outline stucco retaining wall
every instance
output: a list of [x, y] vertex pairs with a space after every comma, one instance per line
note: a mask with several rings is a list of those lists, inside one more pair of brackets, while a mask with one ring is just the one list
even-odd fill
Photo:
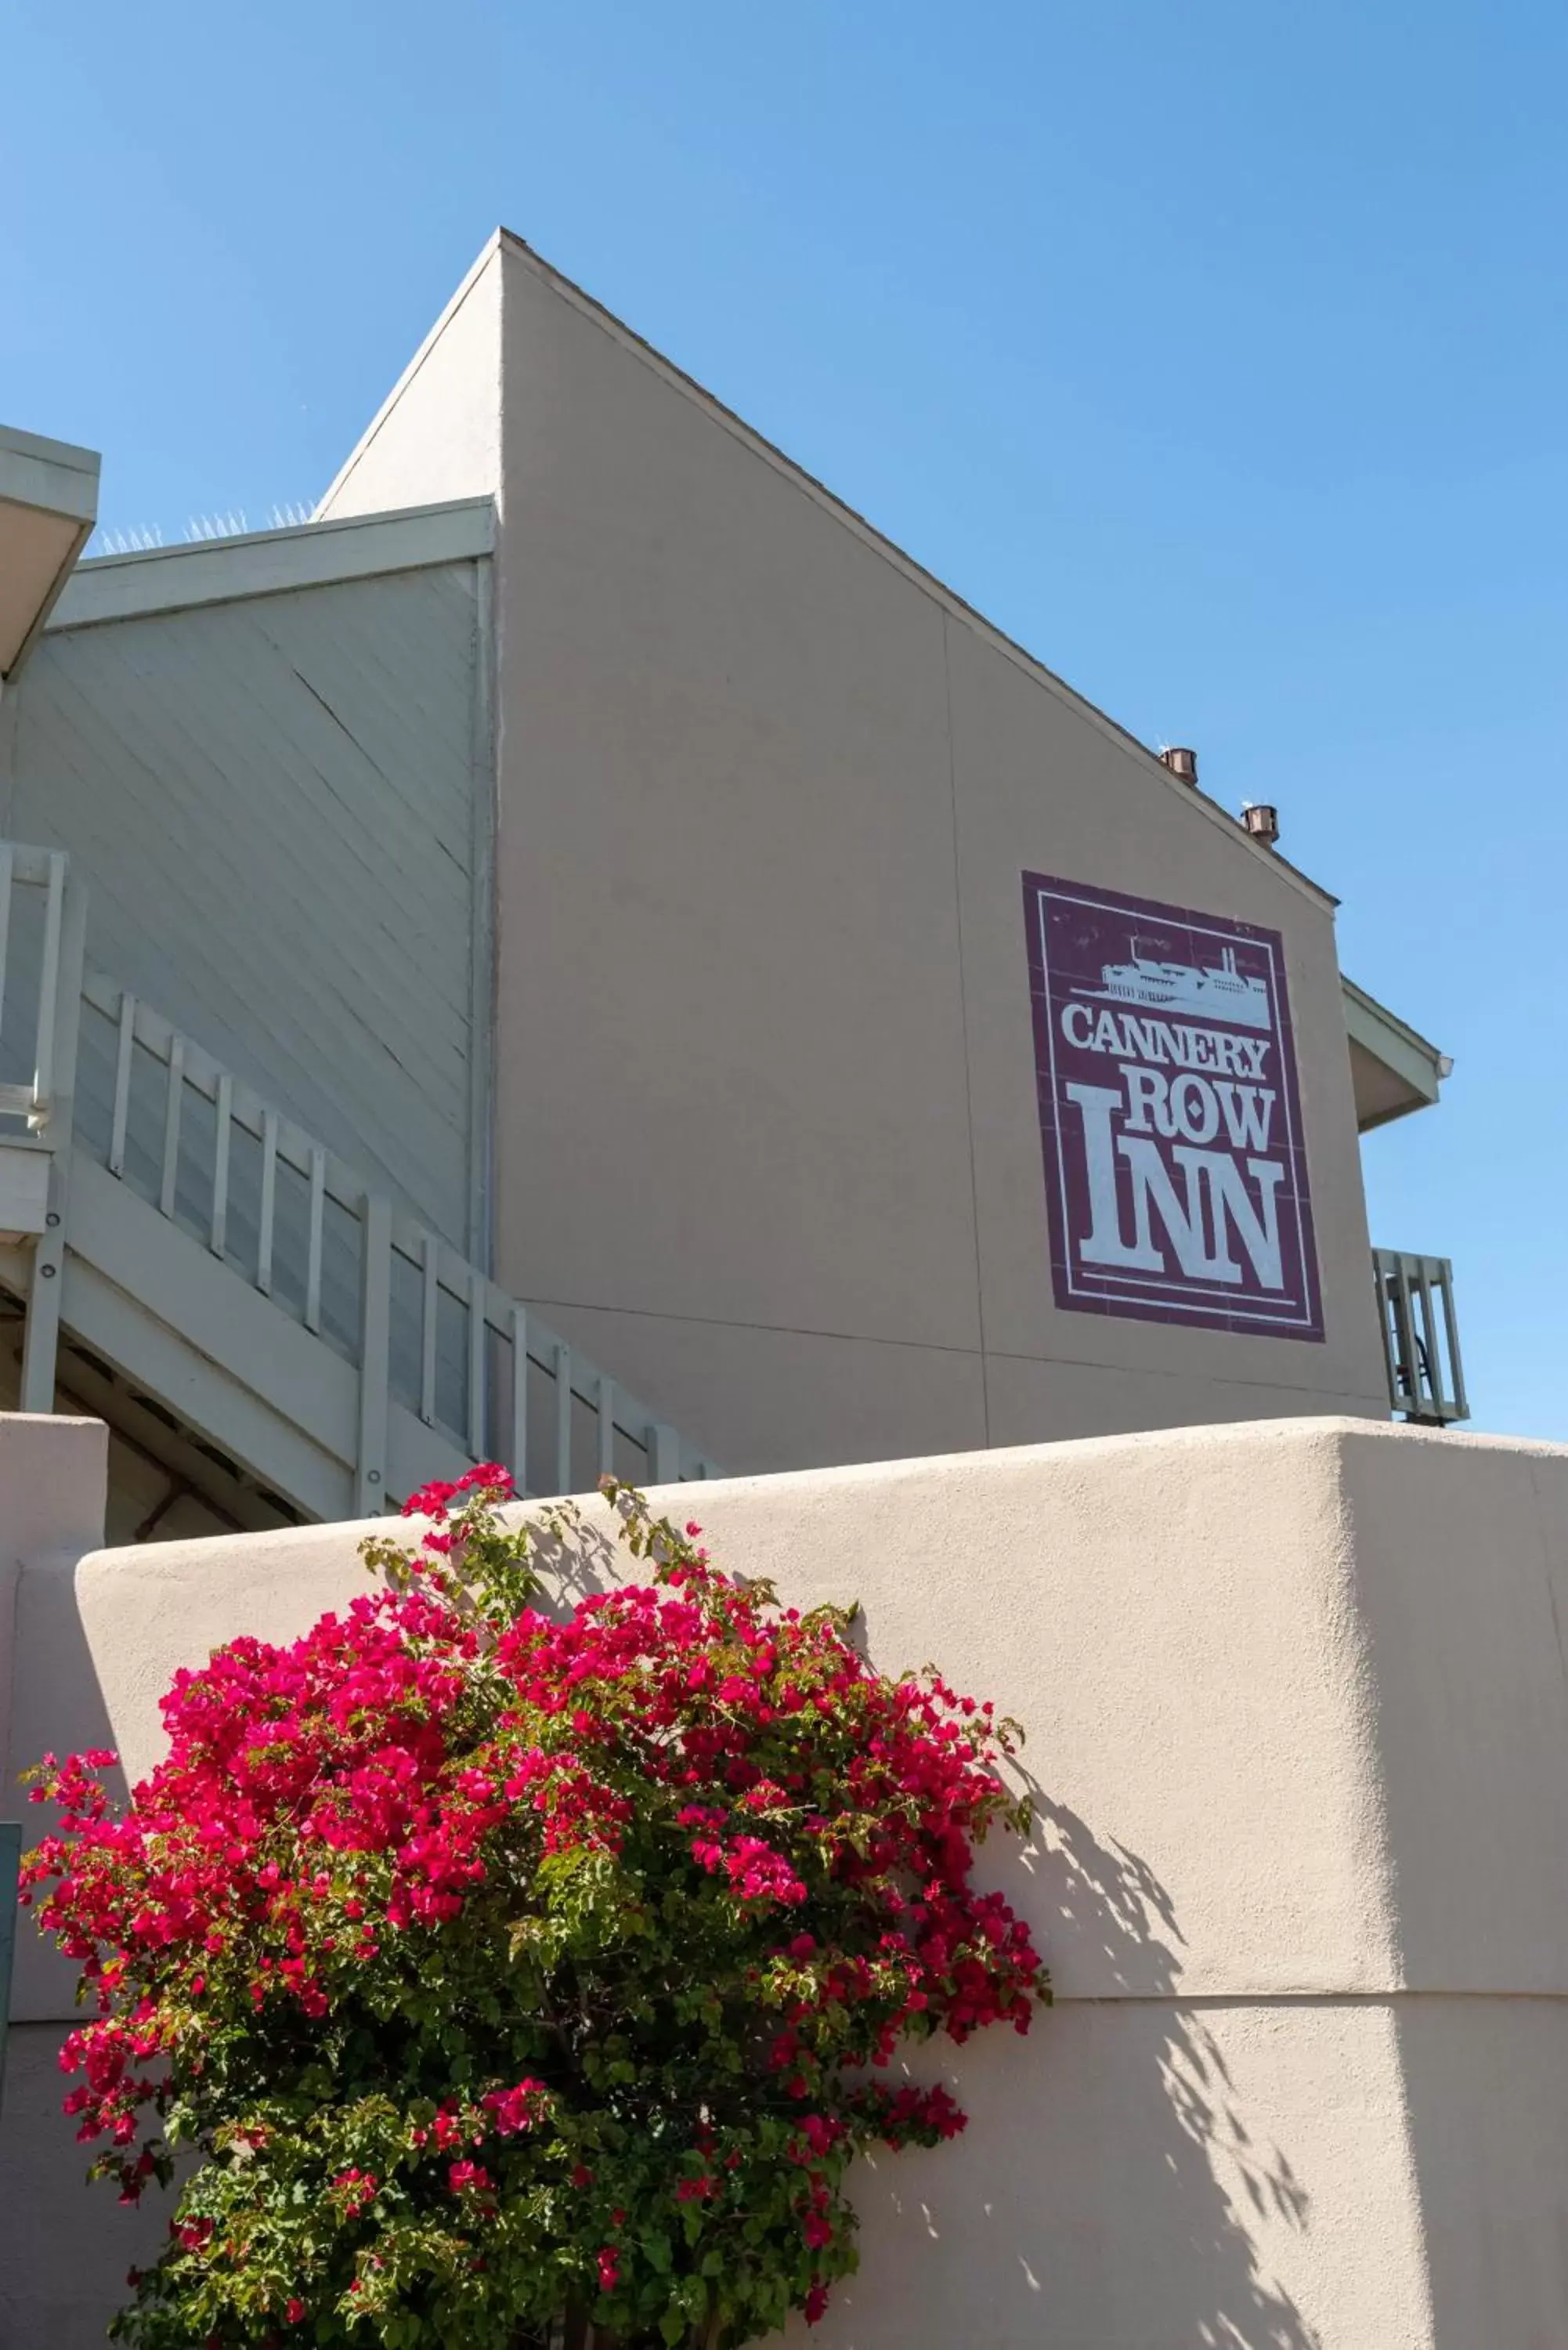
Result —
[[[1568, 1606], [1568, 1451], [1321, 1419], [1195, 1430], [684, 1489], [725, 1564], [774, 1576], [787, 1598], [859, 1597], [874, 1656], [892, 1667], [931, 1659], [1023, 1721], [1041, 1824], [1029, 1849], [988, 1848], [983, 1865], [1030, 1915], [1053, 1962], [1060, 2001], [1026, 2042], [993, 2033], [950, 2066], [973, 2121], [956, 2146], [867, 2165], [860, 2176], [864, 2265], [815, 2338], [828, 2350], [1556, 2350], [1568, 2337], [1568, 1693], [1559, 1625]], [[19, 1565], [10, 1757], [107, 1735], [140, 1770], [157, 1752], [157, 1697], [174, 1669], [239, 1630], [286, 1636], [359, 1586], [354, 1527], [47, 1557], [41, 1536]], [[97, 2339], [136, 2241], [158, 2227], [83, 2191], [49, 2057], [68, 2005], [59, 1970], [25, 1952], [0, 2150], [0, 2341], [71, 2350]], [[604, 1516], [592, 1503], [577, 1571], [606, 1571]], [[0, 1420], [0, 1498], [13, 1461], [35, 1424]]]

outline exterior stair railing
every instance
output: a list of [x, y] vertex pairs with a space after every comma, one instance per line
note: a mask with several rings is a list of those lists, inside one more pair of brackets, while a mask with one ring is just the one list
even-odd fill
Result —
[[[21, 971], [36, 973], [24, 1018], [31, 1071], [0, 1086], [0, 1237], [30, 1244], [23, 1409], [51, 1409], [63, 1289], [67, 1317], [78, 1256], [88, 1339], [112, 1356], [126, 1293], [302, 1433], [351, 1477], [355, 1513], [372, 1515], [421, 1482], [481, 1459], [502, 1460], [530, 1495], [586, 1490], [607, 1471], [647, 1484], [715, 1475], [709, 1458], [509, 1295], [129, 991], [85, 963], [85, 899], [61, 853], [0, 847], [0, 1077], [6, 1073], [6, 920], [13, 898], [42, 893]], [[313, 1515], [328, 1514], [342, 1481], [301, 1470], [290, 1496]], [[288, 1490], [275, 1461], [247, 1464]]]

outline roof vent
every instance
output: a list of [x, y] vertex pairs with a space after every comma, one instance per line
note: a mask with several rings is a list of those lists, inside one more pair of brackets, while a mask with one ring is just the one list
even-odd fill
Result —
[[1277, 844], [1280, 830], [1277, 808], [1273, 805], [1244, 803], [1241, 819], [1250, 835], [1270, 847]]
[[1160, 748], [1158, 757], [1178, 778], [1195, 787], [1198, 783], [1198, 759], [1196, 751], [1192, 748], [1168, 746]]

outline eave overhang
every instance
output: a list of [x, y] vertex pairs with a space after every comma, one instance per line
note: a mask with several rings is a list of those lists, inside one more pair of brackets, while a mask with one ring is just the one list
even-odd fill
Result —
[[1441, 1082], [1451, 1072], [1451, 1058], [1342, 974], [1342, 986], [1358, 1130], [1364, 1133], [1438, 1102]]
[[95, 525], [100, 458], [93, 452], [0, 426], [0, 683], [15, 676], [64, 587]]

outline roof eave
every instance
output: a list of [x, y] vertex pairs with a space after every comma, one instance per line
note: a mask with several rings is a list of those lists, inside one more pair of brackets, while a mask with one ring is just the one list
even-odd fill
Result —
[[1438, 1103], [1441, 1085], [1452, 1069], [1452, 1059], [1437, 1046], [1342, 973], [1343, 1000], [1348, 1040], [1376, 1064], [1386, 1083], [1379, 1088], [1385, 1098], [1365, 1110], [1357, 1105], [1358, 1129], [1364, 1133]]

